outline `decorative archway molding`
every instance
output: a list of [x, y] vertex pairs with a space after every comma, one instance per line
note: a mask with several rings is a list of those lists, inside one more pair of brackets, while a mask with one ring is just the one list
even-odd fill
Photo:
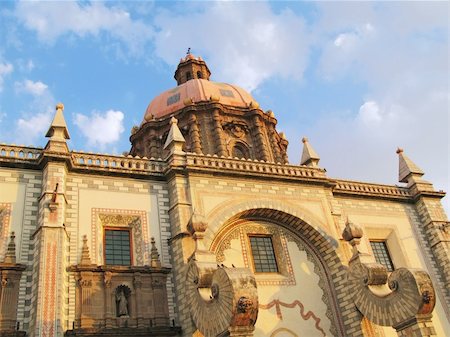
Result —
[[[221, 205], [208, 214], [205, 219], [208, 224], [205, 234], [205, 243], [212, 243], [218, 232], [223, 226], [223, 224], [228, 223], [240, 218], [243, 214], [254, 212], [254, 210], [263, 209], [280, 212], [271, 214], [271, 220], [275, 220], [284, 224], [288, 215], [306, 223], [315, 230], [328, 241], [329, 241], [334, 248], [338, 248], [338, 242], [332, 236], [327, 229], [327, 225], [308, 211], [307, 209], [302, 209], [301, 205], [292, 206], [287, 203], [276, 200], [267, 199], [245, 200], [242, 199], [236, 202], [231, 201], [225, 205]], [[264, 218], [268, 214], [258, 214]]]
[[[325, 277], [323, 281], [324, 291], [328, 296], [332, 323], [337, 336], [361, 336], [361, 315], [354, 306], [348, 306], [353, 302], [347, 288], [346, 269], [337, 253], [338, 242], [330, 236], [320, 227], [312, 225], [307, 220], [288, 212], [299, 213], [275, 201], [254, 201], [235, 205], [224, 210], [215, 216], [209, 224], [205, 237], [209, 238], [208, 242], [209, 250], [214, 251], [217, 242], [223, 237], [246, 219], [251, 220], [262, 220], [282, 227], [294, 235], [318, 263], [320, 269]], [[213, 237], [212, 230], [216, 233]], [[260, 205], [266, 207], [258, 207]], [[280, 209], [273, 208], [274, 206]]]

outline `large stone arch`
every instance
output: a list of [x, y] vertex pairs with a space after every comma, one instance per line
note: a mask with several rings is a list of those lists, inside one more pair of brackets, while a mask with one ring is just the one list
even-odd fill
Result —
[[207, 215], [206, 219], [208, 226], [205, 232], [205, 239], [207, 243], [211, 243], [214, 239], [219, 229], [223, 227], [224, 224], [238, 218], [240, 214], [254, 210], [260, 210], [264, 209], [278, 211], [278, 217], [272, 219], [281, 222], [283, 221], [283, 214], [289, 215], [301, 219], [323, 236], [333, 247], [338, 248], [338, 243], [337, 241], [326, 228], [326, 224], [313, 215], [304, 210], [299, 206], [295, 207], [281, 201], [268, 199], [256, 199], [237, 202], [230, 202], [227, 206], [219, 205], [216, 210]]
[[[328, 297], [328, 301], [331, 313], [335, 334], [339, 336], [362, 336], [361, 325], [361, 316], [351, 301], [346, 282], [346, 268], [342, 263], [337, 251], [338, 242], [330, 236], [320, 227], [313, 225], [296, 215], [287, 212], [296, 211], [273, 201], [270, 205], [285, 209], [283, 210], [266, 207], [255, 208], [259, 202], [255, 201], [234, 206], [224, 210], [211, 219], [207, 231], [209, 250], [215, 251], [215, 244], [229, 231], [243, 220], [263, 220], [282, 227], [297, 237], [318, 263], [325, 278], [323, 285]], [[227, 217], [233, 210], [235, 213]]]

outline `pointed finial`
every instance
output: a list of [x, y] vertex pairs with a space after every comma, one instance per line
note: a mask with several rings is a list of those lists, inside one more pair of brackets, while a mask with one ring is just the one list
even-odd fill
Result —
[[15, 232], [11, 232], [10, 239], [7, 249], [4, 261], [4, 263], [8, 263], [15, 264], [16, 262], [16, 258], [15, 239]]
[[320, 159], [319, 155], [317, 154], [310, 144], [307, 137], [303, 137], [302, 140], [303, 144], [303, 150], [300, 165], [304, 165], [314, 167], [318, 166]]
[[186, 55], [190, 55], [191, 53], [191, 49], [192, 48], [188, 47]]
[[63, 112], [64, 108], [64, 104], [60, 102], [56, 104], [55, 110], [57, 111], [58, 110], [62, 110]]
[[182, 151], [182, 146], [185, 142], [185, 140], [177, 124], [178, 124], [178, 120], [174, 117], [173, 116], [170, 120], [170, 122], [171, 126], [166, 141], [164, 145], [164, 149], [166, 149], [172, 145], [175, 145], [176, 149], [174, 150]]
[[70, 137], [65, 119], [63, 113], [64, 107], [63, 103], [57, 103], [55, 109], [56, 111], [52, 122], [46, 134], [46, 137], [52, 140], [60, 141], [65, 142], [66, 139], [70, 139]]
[[90, 258], [90, 254], [89, 249], [87, 242], [88, 240], [86, 235], [84, 235], [83, 238], [82, 251], [80, 265], [91, 265], [92, 263]]
[[399, 156], [399, 182], [408, 183], [410, 179], [411, 182], [419, 180], [424, 174], [424, 172], [410, 159], [405, 155], [403, 149], [398, 148], [396, 152]]
[[154, 237], [151, 237], [151, 267], [159, 268], [161, 267], [161, 263], [159, 258], [159, 254], [157, 249], [156, 247], [156, 243]]

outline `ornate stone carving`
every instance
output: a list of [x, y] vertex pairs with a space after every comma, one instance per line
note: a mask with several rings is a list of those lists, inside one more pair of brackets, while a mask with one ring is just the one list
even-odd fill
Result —
[[255, 277], [248, 268], [220, 268], [216, 261], [216, 255], [209, 251], [200, 249], [197, 242], [195, 254], [189, 260], [186, 278], [186, 282], [189, 305], [192, 319], [197, 329], [206, 337], [214, 337], [227, 333], [231, 335], [239, 330], [239, 336], [253, 336], [254, 326], [256, 322], [258, 311], [258, 299]]
[[248, 127], [244, 122], [236, 121], [231, 121], [233, 122], [226, 123], [223, 127], [229, 134], [236, 138], [242, 138], [249, 132], [249, 128]]
[[[403, 329], [411, 326], [410, 322], [417, 322], [417, 317], [430, 317], [435, 305], [435, 293], [430, 277], [426, 272], [419, 270], [411, 270], [404, 268], [400, 268], [391, 273], [389, 277], [385, 268], [375, 263], [369, 263], [371, 256], [359, 252], [357, 246], [362, 236], [362, 229], [358, 226], [348, 222], [342, 236], [353, 246], [353, 255], [349, 263], [348, 276], [349, 288], [354, 302], [359, 311], [370, 320], [376, 324], [384, 326], [393, 326], [400, 334]], [[384, 290], [385, 294], [387, 289], [390, 293], [379, 296], [371, 290]], [[431, 320], [427, 319], [427, 324], [432, 325]]]

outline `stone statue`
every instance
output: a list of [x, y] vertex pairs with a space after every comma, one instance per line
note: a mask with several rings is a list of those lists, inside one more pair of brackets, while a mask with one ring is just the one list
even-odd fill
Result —
[[118, 307], [117, 313], [118, 311], [118, 317], [124, 316], [128, 316], [128, 306], [127, 308], [128, 303], [127, 299], [123, 290], [123, 289], [116, 295], [117, 309]]

